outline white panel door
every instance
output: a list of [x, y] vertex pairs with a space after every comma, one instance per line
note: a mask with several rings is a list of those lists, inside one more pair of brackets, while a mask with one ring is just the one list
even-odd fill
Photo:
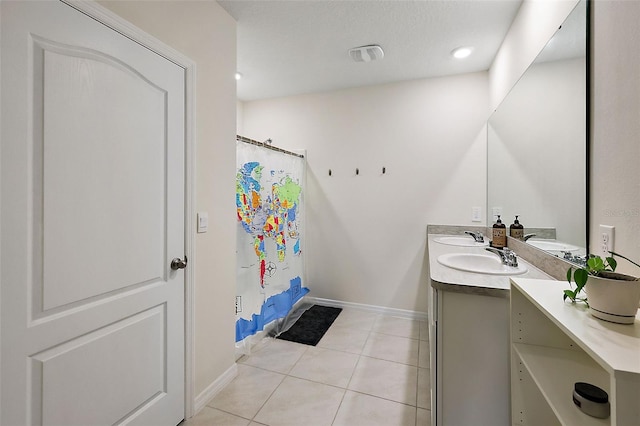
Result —
[[172, 258], [184, 258], [185, 70], [159, 55], [62, 2], [1, 1], [0, 5], [1, 31], [1, 190], [0, 382], [0, 425], [93, 425], [124, 424], [177, 425], [184, 415], [184, 270], [170, 268]]

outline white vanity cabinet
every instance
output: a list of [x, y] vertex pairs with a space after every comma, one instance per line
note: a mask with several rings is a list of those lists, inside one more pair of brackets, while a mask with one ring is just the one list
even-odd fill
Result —
[[[574, 305], [562, 301], [562, 290], [568, 286], [566, 282], [512, 278], [510, 318], [511, 336], [511, 414], [513, 425], [596, 425], [629, 426], [640, 425], [640, 313], [634, 325], [621, 325], [598, 320], [591, 316], [583, 305]], [[587, 382], [604, 389], [609, 395], [611, 414], [606, 420], [588, 416], [579, 410], [572, 401], [572, 394], [575, 382]]]
[[508, 425], [510, 421], [509, 396], [509, 296], [506, 290], [500, 295], [491, 295], [437, 290], [437, 310], [436, 387], [436, 425], [460, 425], [495, 426]]

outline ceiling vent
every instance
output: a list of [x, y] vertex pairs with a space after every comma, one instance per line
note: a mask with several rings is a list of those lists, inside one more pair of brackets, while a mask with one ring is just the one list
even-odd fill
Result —
[[384, 52], [379, 45], [368, 45], [350, 49], [349, 53], [352, 59], [356, 62], [370, 62], [376, 60], [382, 59], [384, 56]]

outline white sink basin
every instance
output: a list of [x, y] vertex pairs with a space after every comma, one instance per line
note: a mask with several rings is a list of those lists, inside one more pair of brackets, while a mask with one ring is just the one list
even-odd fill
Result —
[[575, 251], [579, 250], [579, 247], [569, 244], [554, 240], [529, 239], [527, 243], [542, 250], [549, 251], [563, 251], [568, 252]]
[[488, 246], [488, 242], [486, 241], [482, 243], [476, 242], [472, 236], [445, 236], [434, 238], [434, 242], [447, 245], [459, 246], [466, 247], [481, 247]]
[[503, 264], [499, 256], [491, 254], [459, 253], [450, 253], [439, 256], [437, 260], [440, 264], [455, 269], [470, 272], [494, 275], [518, 275], [526, 273], [528, 270], [525, 266], [521, 265], [517, 267], [511, 267]]

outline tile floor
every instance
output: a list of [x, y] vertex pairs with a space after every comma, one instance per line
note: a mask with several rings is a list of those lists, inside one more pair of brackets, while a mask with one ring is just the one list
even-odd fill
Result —
[[322, 425], [375, 426], [430, 426], [430, 389], [428, 328], [426, 322], [405, 319], [352, 309], [344, 309], [316, 347], [267, 338], [254, 347], [250, 355], [244, 356], [238, 361], [238, 376], [224, 389], [196, 416], [182, 425], [187, 426], [222, 425], [226, 426], [289, 425], [318, 426]]

